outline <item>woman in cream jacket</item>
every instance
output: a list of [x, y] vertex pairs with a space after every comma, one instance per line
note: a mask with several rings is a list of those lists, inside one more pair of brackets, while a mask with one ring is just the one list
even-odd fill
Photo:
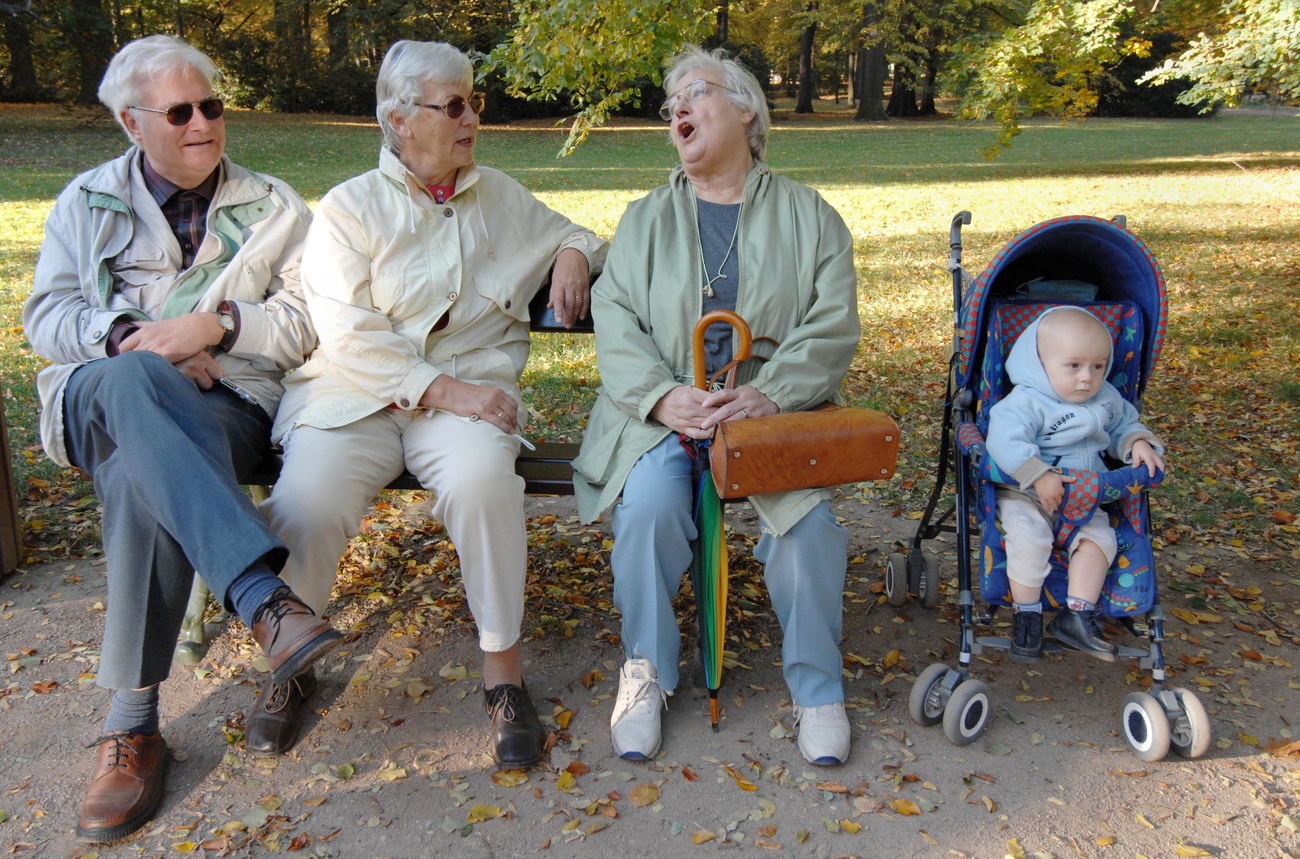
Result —
[[[551, 305], [560, 319], [573, 321], [587, 312], [589, 277], [603, 262], [606, 243], [544, 205], [508, 176], [473, 162], [483, 95], [474, 91], [470, 60], [449, 44], [402, 41], [390, 48], [377, 79], [378, 116], [385, 139], [377, 169], [341, 184], [322, 199], [304, 252], [303, 283], [320, 344], [309, 361], [288, 380], [273, 434], [285, 447], [283, 474], [263, 510], [292, 553], [283, 577], [319, 612], [326, 606], [340, 559], [372, 498], [405, 467], [437, 496], [432, 513], [443, 522], [458, 552], [468, 603], [478, 626], [486, 703], [493, 725], [493, 757], [504, 766], [528, 766], [540, 757], [545, 736], [522, 680], [518, 641], [522, 620], [526, 557], [523, 480], [513, 472], [524, 410], [518, 381], [529, 353], [528, 303], [549, 276]], [[291, 746], [314, 679], [304, 676], [282, 690], [268, 690], [248, 727], [249, 748], [273, 755]]]

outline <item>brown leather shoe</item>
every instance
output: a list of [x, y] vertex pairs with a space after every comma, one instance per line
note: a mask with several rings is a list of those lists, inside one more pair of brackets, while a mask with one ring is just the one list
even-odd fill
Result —
[[338, 644], [344, 637], [328, 623], [322, 620], [286, 587], [275, 592], [254, 614], [253, 635], [269, 661], [272, 682], [278, 684], [286, 683]]
[[161, 800], [163, 780], [168, 758], [167, 747], [160, 733], [146, 735], [132, 732], [125, 732], [103, 737], [98, 742], [98, 759], [94, 777], [84, 799], [76, 830], [77, 837], [84, 842], [109, 843], [123, 838], [144, 826], [153, 816]]
[[286, 683], [276, 684], [269, 677], [260, 690], [258, 700], [245, 725], [245, 741], [248, 752], [254, 756], [269, 757], [280, 755], [290, 750], [296, 741], [306, 700], [316, 691], [317, 682], [313, 671], [309, 668], [304, 673], [292, 678]]

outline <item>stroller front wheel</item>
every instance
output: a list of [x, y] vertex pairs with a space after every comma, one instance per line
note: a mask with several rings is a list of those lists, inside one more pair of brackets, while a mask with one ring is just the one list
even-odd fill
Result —
[[1145, 692], [1132, 692], [1124, 698], [1121, 710], [1123, 734], [1133, 753], [1140, 759], [1147, 762], [1159, 761], [1166, 756], [1170, 747], [1170, 725], [1168, 716], [1159, 701], [1153, 696]]
[[968, 745], [978, 738], [983, 732], [987, 724], [989, 713], [988, 687], [984, 682], [974, 679], [968, 679], [955, 688], [945, 708], [943, 723], [944, 734], [955, 745]]
[[1170, 719], [1171, 725], [1171, 746], [1176, 753], [1184, 758], [1195, 759], [1205, 754], [1211, 744], [1212, 732], [1208, 715], [1204, 707], [1195, 694], [1187, 689], [1179, 687], [1171, 690], [1182, 710], [1182, 715]]
[[908, 712], [913, 721], [922, 726], [932, 726], [942, 721], [949, 696], [948, 691], [941, 685], [950, 670], [945, 663], [934, 663], [927, 667], [918, 677], [913, 686], [909, 699]]

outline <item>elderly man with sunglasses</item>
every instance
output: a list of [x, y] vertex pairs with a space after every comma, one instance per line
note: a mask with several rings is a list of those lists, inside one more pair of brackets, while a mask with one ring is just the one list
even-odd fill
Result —
[[[587, 312], [590, 273], [602, 266], [607, 243], [551, 209], [506, 174], [474, 163], [482, 95], [474, 92], [472, 62], [446, 43], [399, 41], [390, 48], [378, 74], [376, 112], [383, 138], [377, 168], [334, 187], [318, 205], [304, 254], [304, 290], [321, 342], [311, 359], [290, 378], [273, 433], [285, 449], [282, 473], [263, 511], [292, 552], [283, 576], [319, 612], [327, 605], [341, 556], [373, 497], [405, 467], [437, 497], [431, 512], [444, 524], [457, 552], [469, 608], [477, 624], [486, 708], [492, 721], [491, 755], [501, 766], [524, 767], [542, 758], [546, 736], [523, 681], [519, 640], [523, 617], [527, 541], [523, 507], [524, 483], [514, 470], [525, 414], [519, 380], [529, 353], [529, 302], [548, 280], [550, 307], [569, 325]], [[295, 739], [296, 721], [288, 712], [300, 708], [315, 682], [306, 674], [287, 700], [279, 741], [266, 752], [288, 749]]]
[[285, 371], [300, 364], [315, 342], [299, 283], [300, 258], [311, 214], [289, 186], [231, 163], [224, 155], [223, 105], [211, 88], [217, 70], [207, 56], [172, 36], [152, 36], [132, 42], [114, 56], [98, 92], [134, 145], [124, 155], [76, 178], [60, 196], [49, 218], [23, 323], [34, 350], [52, 363], [39, 376], [42, 439], [47, 456], [90, 474], [100, 501], [109, 594], [97, 683], [115, 691], [98, 745], [98, 763], [76, 827], [81, 839], [102, 844], [122, 838], [148, 823], [160, 802], [168, 752], [159, 730], [158, 688], [167, 676], [196, 566], [214, 593], [244, 620], [268, 659], [272, 685], [288, 683], [335, 645], [342, 636], [298, 599], [277, 575], [288, 553], [237, 483], [265, 453]]

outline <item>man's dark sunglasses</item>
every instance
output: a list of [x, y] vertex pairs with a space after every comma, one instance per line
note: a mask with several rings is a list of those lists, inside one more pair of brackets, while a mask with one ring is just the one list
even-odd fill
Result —
[[444, 104], [417, 104], [421, 107], [442, 111], [449, 119], [456, 120], [462, 116], [467, 104], [474, 114], [479, 114], [483, 109], [485, 101], [485, 94], [481, 92], [473, 92], [468, 101], [460, 96], [453, 96]]
[[130, 109], [163, 114], [170, 125], [179, 127], [187, 125], [192, 119], [195, 105], [207, 121], [214, 121], [222, 116], [224, 112], [224, 102], [219, 98], [211, 97], [197, 102], [176, 104], [164, 110], [130, 105]]

